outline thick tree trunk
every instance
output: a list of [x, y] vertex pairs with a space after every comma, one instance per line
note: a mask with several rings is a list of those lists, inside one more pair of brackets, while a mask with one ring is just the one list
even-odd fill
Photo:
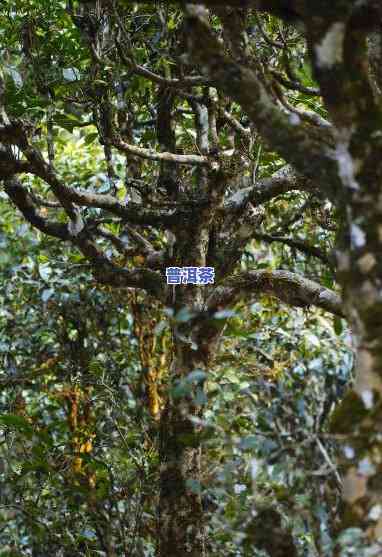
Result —
[[[354, 387], [350, 390], [332, 418], [332, 432], [347, 436], [342, 448], [341, 463], [344, 477], [343, 494], [343, 505], [339, 533], [348, 528], [359, 528], [363, 534], [362, 548], [372, 548], [377, 552], [371, 554], [382, 555], [382, 530], [382, 485], [381, 481], [382, 467], [382, 354], [381, 314], [377, 306], [369, 308], [371, 317], [366, 321], [362, 320], [362, 315], [354, 304], [352, 311], [354, 329], [358, 323], [356, 359], [356, 374]], [[360, 291], [353, 291], [352, 300], [360, 296]], [[342, 555], [339, 546], [337, 555]], [[365, 301], [365, 296], [358, 298]]]
[[205, 557], [205, 531], [200, 493], [198, 491], [201, 472], [201, 448], [197, 440], [195, 427], [189, 419], [184, 416], [176, 401], [170, 401], [162, 416], [161, 429], [161, 445], [160, 458], [161, 466], [159, 516], [159, 546], [158, 557], [176, 557], [184, 555], [195, 557]]
[[[202, 557], [206, 556], [206, 535], [201, 494], [201, 463], [200, 426], [194, 423], [190, 417], [202, 417], [203, 408], [200, 396], [203, 392], [203, 378], [194, 375], [195, 380], [187, 381], [193, 371], [206, 371], [206, 351], [203, 347], [191, 344], [191, 339], [196, 337], [191, 327], [184, 327], [181, 334], [174, 330], [175, 354], [170, 371], [171, 379], [168, 401], [161, 417], [160, 432], [160, 500], [159, 504], [158, 557], [178, 557], [183, 556]], [[199, 399], [195, 399], [198, 391]], [[211, 349], [207, 353], [211, 356]]]
[[[340, 531], [352, 527], [360, 528], [364, 536], [364, 545], [375, 549], [377, 555], [382, 555], [382, 545], [378, 540], [382, 535], [382, 485], [381, 481], [382, 465], [382, 282], [382, 214], [380, 186], [381, 175], [369, 176], [364, 180], [368, 187], [361, 197], [356, 191], [351, 209], [351, 218], [348, 234], [348, 248], [339, 254], [339, 278], [342, 283], [349, 321], [356, 340], [356, 377], [354, 386], [334, 414], [331, 427], [333, 432], [346, 435], [346, 441], [343, 447], [342, 463], [344, 475], [343, 510]], [[367, 167], [375, 170], [376, 165]]]

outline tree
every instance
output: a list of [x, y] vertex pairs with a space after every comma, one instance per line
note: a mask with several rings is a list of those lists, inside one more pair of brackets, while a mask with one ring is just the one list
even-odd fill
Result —
[[[287, 2], [212, 2], [183, 4], [182, 9], [164, 4], [156, 11], [151, 4], [99, 1], [93, 2], [44, 2], [45, 16], [40, 15], [41, 3], [22, 2], [15, 7], [8, 2], [1, 9], [3, 64], [0, 86], [0, 174], [6, 195], [34, 228], [79, 250], [99, 283], [127, 292], [134, 288], [147, 294], [140, 303], [150, 311], [167, 310], [171, 328], [167, 385], [154, 413], [160, 418], [160, 449], [159, 556], [205, 555], [205, 527], [200, 488], [204, 396], [203, 387], [219, 348], [219, 340], [231, 310], [239, 301], [248, 303], [264, 294], [296, 307], [316, 306], [339, 317], [346, 316], [358, 341], [356, 386], [334, 417], [333, 432], [347, 436], [343, 526], [360, 526], [371, 544], [378, 542], [380, 493], [377, 487], [381, 343], [380, 252], [380, 92], [378, 23], [382, 14], [378, 2]], [[293, 257], [294, 268], [268, 269], [256, 264], [243, 266], [243, 257], [256, 253], [254, 241], [269, 244], [279, 243], [318, 262], [314, 280], [302, 274], [298, 258]], [[80, 139], [84, 158], [95, 142], [103, 152], [103, 179], [100, 184], [81, 174], [81, 183], [63, 155], [68, 133]], [[279, 199], [290, 200], [295, 191], [304, 201], [299, 211], [311, 211], [308, 241], [285, 234], [292, 220], [285, 203], [284, 234], [272, 232], [272, 205]], [[167, 286], [165, 269], [169, 267], [214, 267], [215, 284]], [[156, 374], [148, 376], [148, 394], [158, 395]], [[342, 288], [343, 300], [334, 290], [333, 274]], [[335, 250], [326, 247], [336, 232]], [[356, 414], [350, 429], [349, 408]], [[356, 470], [360, 459], [369, 466]], [[271, 524], [275, 516], [267, 512], [266, 519]], [[274, 153], [284, 160], [278, 166]]]
[[[147, 334], [138, 336], [138, 329], [145, 329], [146, 321], [138, 315], [133, 324], [129, 305], [114, 292], [97, 286], [86, 268], [64, 244], [35, 233], [13, 213], [9, 203], [0, 202], [3, 226], [0, 235], [2, 254], [0, 265], [0, 331], [0, 379], [1, 391], [0, 414], [0, 553], [2, 557], [11, 555], [84, 555], [97, 551], [106, 555], [151, 554], [155, 539], [155, 485], [158, 473], [155, 434], [144, 393], [145, 375], [140, 373], [139, 356], [142, 338], [151, 344]], [[165, 332], [155, 335], [159, 344]], [[69, 161], [76, 162], [72, 153]]]

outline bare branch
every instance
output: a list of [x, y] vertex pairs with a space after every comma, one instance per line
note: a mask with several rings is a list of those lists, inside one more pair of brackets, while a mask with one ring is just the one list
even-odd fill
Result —
[[8, 145], [4, 145], [0, 144], [0, 177], [7, 177], [15, 174], [19, 174], [30, 171], [30, 163], [27, 161], [17, 160], [13, 155], [11, 149]]
[[236, 131], [242, 135], [246, 136], [244, 137], [248, 137], [251, 135], [251, 131], [249, 128], [245, 128], [234, 116], [227, 111], [221, 108], [220, 113], [232, 128]]
[[160, 210], [162, 209], [153, 210], [147, 209], [141, 204], [130, 202], [128, 204], [122, 203], [116, 198], [111, 195], [105, 194], [99, 194], [79, 189], [75, 189], [65, 185], [65, 194], [75, 203], [82, 206], [101, 208], [121, 217], [127, 221], [134, 224], [143, 224], [163, 226], [171, 224], [175, 221], [178, 215], [175, 210]]
[[189, 165], [201, 165], [208, 166], [210, 163], [210, 159], [206, 156], [190, 154], [186, 155], [183, 155], [166, 152], [161, 152], [159, 153], [152, 149], [139, 147], [126, 143], [120, 139], [114, 137], [110, 143], [120, 151], [135, 155], [142, 158], [155, 161], [164, 161]]
[[[294, 23], [300, 20], [301, 16], [298, 9], [301, 2], [294, 0], [202, 0], [188, 0], [186, 4], [202, 4], [208, 7], [223, 6], [238, 8], [254, 8], [259, 11], [271, 14], [289, 23]], [[178, 2], [184, 4], [184, 0], [178, 0]], [[377, 3], [378, 3], [378, 0], [369, 0]]]
[[238, 63], [227, 56], [209, 24], [206, 11], [200, 6], [194, 7], [187, 5], [186, 10], [189, 31], [187, 37], [191, 53], [195, 61], [199, 63], [203, 70], [223, 92], [239, 103], [246, 112], [260, 133], [270, 146], [305, 175], [317, 178], [323, 178], [323, 182], [330, 190], [331, 195], [336, 195], [341, 188], [341, 184], [337, 172], [337, 165], [326, 149], [322, 149], [329, 140], [322, 129], [312, 130], [312, 127], [286, 115], [275, 104], [260, 69], [253, 65], [249, 66]]
[[138, 254], [136, 250], [129, 249], [124, 241], [119, 238], [107, 230], [97, 225], [96, 229], [96, 233], [100, 236], [110, 241], [117, 251], [127, 257], [130, 256], [134, 256]]
[[262, 25], [262, 23], [257, 13], [255, 11], [254, 15], [256, 23], [261, 35], [265, 41], [266, 43], [275, 48], [280, 49], [284, 48], [284, 44], [283, 43], [279, 41], [275, 41], [270, 38], [265, 31]]
[[199, 103], [195, 101], [190, 101], [195, 117], [196, 138], [197, 146], [199, 150], [202, 155], [207, 155], [209, 151], [209, 125], [208, 112], [207, 107], [203, 104]]
[[256, 232], [253, 236], [253, 238], [268, 243], [278, 242], [300, 251], [304, 253], [309, 256], [315, 257], [321, 260], [325, 264], [333, 268], [335, 262], [327, 254], [320, 249], [301, 240], [280, 236], [274, 236], [274, 235], [258, 233]]
[[137, 245], [142, 249], [143, 249], [144, 253], [150, 254], [155, 252], [155, 250], [150, 242], [135, 230], [132, 226], [126, 225], [125, 224], [125, 228], [131, 236]]
[[315, 96], [319, 96], [321, 91], [317, 88], [304, 86], [300, 82], [293, 80], [289, 80], [280, 73], [275, 70], [271, 70], [271, 73], [279, 83], [288, 89], [295, 90], [308, 95]]
[[263, 294], [275, 297], [286, 304], [298, 307], [316, 306], [336, 315], [343, 317], [344, 313], [342, 299], [338, 294], [309, 279], [288, 271], [282, 270], [269, 271], [265, 269], [238, 274], [231, 277], [218, 286], [208, 301], [208, 307], [221, 307]]
[[256, 182], [255, 185], [251, 186], [249, 177], [240, 177], [241, 185], [246, 186], [240, 189], [225, 201], [225, 211], [241, 211], [249, 202], [257, 206], [269, 201], [278, 196], [293, 190], [312, 192], [317, 191], [317, 186], [310, 180], [304, 176], [296, 173], [291, 166], [287, 165], [283, 167], [270, 178], [265, 178]]
[[101, 283], [119, 288], [125, 288], [130, 287], [143, 289], [158, 299], [164, 299], [165, 293], [165, 288], [162, 275], [150, 269], [143, 267], [130, 270], [116, 265], [101, 252], [96, 245], [87, 238], [80, 235], [72, 239], [73, 243], [79, 248], [84, 255], [91, 263], [96, 280]]
[[180, 78], [165, 78], [138, 64], [130, 64], [134, 72], [135, 73], [144, 77], [160, 85], [172, 88], [185, 88], [195, 86], [207, 86], [211, 84], [208, 79], [203, 76], [191, 76]]
[[20, 138], [25, 132], [26, 130], [31, 128], [30, 124], [28, 125], [24, 122], [14, 119], [9, 120], [3, 109], [1, 116], [0, 123], [2, 119], [4, 121], [0, 125], [0, 142], [7, 144], [17, 144]]
[[61, 208], [61, 204], [58, 202], [46, 200], [44, 199], [40, 196], [36, 194], [32, 191], [30, 191], [29, 194], [32, 200], [37, 206], [41, 207], [52, 208], [56, 209]]
[[379, 31], [371, 34], [368, 39], [368, 55], [370, 66], [370, 71], [371, 75], [376, 87], [378, 94], [381, 94], [382, 90], [382, 23], [381, 21]]
[[84, 226], [81, 215], [77, 207], [75, 207], [70, 199], [65, 195], [65, 191], [61, 183], [58, 179], [53, 166], [47, 163], [38, 149], [30, 145], [27, 135], [23, 127], [20, 135], [17, 139], [16, 143], [22, 150], [29, 162], [34, 173], [47, 181], [51, 187], [55, 195], [70, 219], [73, 232], [78, 233]]
[[195, 86], [206, 86], [210, 84], [204, 76], [187, 76], [180, 78], [166, 78], [137, 63], [134, 58], [131, 46], [130, 38], [120, 17], [116, 9], [114, 8], [114, 14], [118, 22], [119, 29], [123, 35], [126, 45], [122, 45], [116, 38], [115, 42], [121, 59], [126, 66], [130, 68], [133, 72], [146, 78], [153, 82], [165, 87], [174, 88], [185, 88]]
[[41, 216], [34, 205], [32, 201], [31, 197], [23, 185], [15, 178], [9, 178], [4, 181], [4, 189], [12, 201], [21, 212], [26, 220], [34, 227], [46, 234], [64, 241], [70, 241], [79, 248], [92, 265], [95, 276], [99, 282], [117, 287], [132, 287], [141, 288], [161, 299], [164, 295], [164, 289], [163, 280], [160, 274], [149, 269], [143, 268], [128, 270], [117, 266], [102, 253], [95, 244], [88, 239], [86, 229], [77, 235], [73, 235], [70, 231], [68, 225], [50, 221]]
[[284, 95], [280, 87], [278, 85], [275, 90], [281, 104], [286, 108], [288, 112], [295, 114], [302, 120], [314, 125], [326, 128], [332, 127], [332, 124], [327, 120], [315, 112], [298, 108], [289, 103], [287, 99]]
[[[7, 162], [2, 165], [1, 154], [3, 151], [0, 151], [0, 176], [9, 177], [12, 168], [16, 168], [21, 172], [29, 172], [38, 176], [51, 186], [53, 191], [58, 198], [62, 206], [61, 200], [70, 205], [73, 203], [80, 206], [94, 207], [106, 210], [125, 219], [134, 224], [168, 225], [175, 221], [177, 216], [173, 210], [153, 210], [147, 209], [141, 205], [131, 202], [128, 204], [122, 203], [116, 198], [108, 194], [98, 194], [90, 191], [72, 188], [62, 182], [57, 175], [54, 167], [45, 162], [40, 153], [33, 149], [28, 147], [29, 162], [18, 161], [9, 158], [8, 150], [4, 151], [7, 158]], [[54, 202], [43, 202], [33, 194], [29, 196], [31, 202], [33, 201], [39, 205], [43, 205], [51, 207], [58, 207]]]

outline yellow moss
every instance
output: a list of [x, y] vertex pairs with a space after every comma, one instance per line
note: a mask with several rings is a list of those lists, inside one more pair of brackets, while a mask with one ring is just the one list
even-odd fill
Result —
[[147, 401], [147, 407], [151, 415], [155, 420], [159, 420], [163, 403], [159, 391], [161, 381], [169, 363], [169, 352], [168, 348], [169, 336], [168, 332], [162, 332], [158, 339], [155, 328], [161, 317], [158, 303], [156, 302], [142, 304], [136, 293], [130, 293], [130, 302], [134, 318], [134, 332], [137, 338], [139, 347], [139, 355], [143, 372], [143, 379], [145, 386]]
[[145, 259], [144, 256], [140, 255], [133, 257], [133, 261], [134, 265], [143, 265], [145, 263]]
[[74, 386], [70, 385], [65, 387], [57, 393], [57, 396], [64, 399], [66, 406], [66, 413], [68, 426], [72, 435], [71, 440], [71, 444], [74, 455], [71, 466], [71, 470], [74, 477], [83, 476], [90, 487], [94, 487], [96, 482], [96, 475], [88, 470], [81, 455], [86, 454], [90, 454], [93, 448], [93, 441], [95, 434], [93, 430], [94, 426], [94, 420], [91, 409], [90, 388], [82, 388], [78, 385]]

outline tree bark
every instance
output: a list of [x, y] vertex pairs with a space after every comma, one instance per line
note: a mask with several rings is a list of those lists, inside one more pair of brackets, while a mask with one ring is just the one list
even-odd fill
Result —
[[[204, 379], [208, 363], [214, 352], [213, 341], [208, 346], [199, 340], [200, 327], [189, 322], [174, 328], [174, 356], [170, 371], [169, 397], [161, 417], [160, 430], [160, 490], [158, 532], [158, 557], [177, 557], [181, 556], [206, 557], [206, 528], [201, 495], [201, 425], [193, 422], [192, 417], [203, 418]], [[217, 331], [212, 329], [212, 336], [216, 337]], [[200, 373], [189, 375], [196, 371]], [[188, 306], [189, 312], [193, 310]]]
[[176, 557], [182, 555], [189, 555], [193, 557], [205, 557], [205, 528], [201, 500], [201, 496], [199, 491], [201, 471], [201, 448], [197, 439], [196, 427], [185, 415], [184, 409], [177, 401], [169, 400], [161, 418], [160, 443], [160, 460], [161, 464], [160, 483], [159, 526], [158, 538], [159, 542], [158, 557]]
[[[382, 553], [382, 545], [378, 540], [382, 535], [382, 487], [381, 483], [382, 459], [382, 300], [381, 292], [382, 278], [382, 268], [381, 249], [382, 241], [380, 176], [364, 178], [365, 190], [361, 196], [355, 194], [351, 208], [352, 217], [347, 232], [347, 249], [338, 253], [339, 271], [338, 276], [343, 288], [346, 311], [356, 342], [355, 383], [333, 416], [331, 428], [334, 433], [346, 435], [341, 461], [344, 475], [343, 507], [340, 531], [350, 527], [362, 529], [365, 546], [374, 548], [378, 555]], [[371, 168], [376, 169], [376, 164]]]

